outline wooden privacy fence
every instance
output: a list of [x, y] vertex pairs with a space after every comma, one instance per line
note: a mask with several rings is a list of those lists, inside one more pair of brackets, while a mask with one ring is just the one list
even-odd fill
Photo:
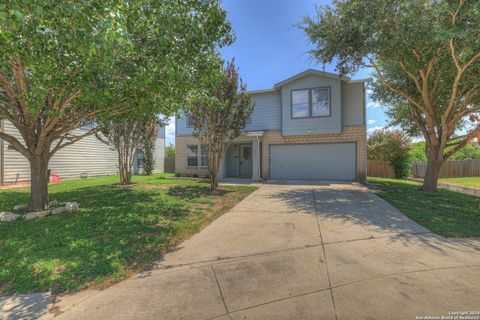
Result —
[[164, 160], [164, 171], [167, 173], [175, 173], [175, 157], [165, 157]]
[[395, 177], [395, 173], [393, 167], [387, 161], [375, 160], [368, 160], [368, 176], [376, 177], [393, 178]]
[[[475, 160], [450, 160], [445, 162], [440, 171], [439, 177], [442, 178], [468, 177], [480, 176], [480, 159]], [[421, 162], [417, 163], [414, 163], [412, 167], [412, 173], [413, 177], [418, 178], [424, 178], [426, 170], [427, 164], [426, 162]]]

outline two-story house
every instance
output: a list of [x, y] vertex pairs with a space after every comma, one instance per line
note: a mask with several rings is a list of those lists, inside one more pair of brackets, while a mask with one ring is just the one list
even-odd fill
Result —
[[[225, 156], [220, 173], [221, 180], [236, 177], [248, 178], [254, 180], [266, 179], [279, 180], [301, 179], [320, 180], [365, 180], [367, 164], [366, 143], [365, 106], [366, 102], [365, 85], [366, 80], [352, 80], [347, 77], [325, 72], [309, 69], [274, 85], [272, 89], [250, 91], [251, 98], [255, 106], [250, 119], [242, 134], [232, 142]], [[206, 174], [207, 160], [205, 151], [193, 135], [193, 128], [187, 116], [180, 114], [176, 119], [176, 152], [175, 169], [177, 173], [202, 176]]]

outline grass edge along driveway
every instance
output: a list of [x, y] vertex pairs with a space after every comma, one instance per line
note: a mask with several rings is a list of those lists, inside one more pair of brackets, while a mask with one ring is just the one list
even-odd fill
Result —
[[[147, 268], [171, 248], [196, 232], [230, 209], [256, 188], [248, 186], [221, 186], [218, 193], [212, 195], [206, 182], [189, 179], [173, 179], [167, 174], [156, 174], [151, 176], [136, 176], [133, 180], [136, 186], [123, 188], [111, 186], [118, 182], [118, 177], [101, 177], [82, 180], [69, 180], [50, 186], [50, 199], [61, 202], [77, 201], [81, 207], [77, 212], [57, 215], [30, 221], [19, 221], [0, 224], [0, 295], [17, 294], [50, 290], [55, 293], [76, 291], [89, 287], [106, 287]], [[14, 205], [28, 202], [28, 189], [0, 190], [0, 211], [10, 211]]]
[[420, 191], [420, 184], [412, 181], [369, 177], [368, 182], [377, 186], [376, 194], [388, 202], [409, 217], [418, 223], [424, 226], [433, 232], [446, 237], [480, 237], [480, 198], [465, 194], [459, 193], [439, 188], [437, 192], [429, 193]]

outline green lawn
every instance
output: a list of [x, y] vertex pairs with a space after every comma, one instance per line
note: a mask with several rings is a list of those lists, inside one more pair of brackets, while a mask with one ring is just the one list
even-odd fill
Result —
[[[56, 292], [73, 291], [92, 286], [107, 286], [148, 267], [170, 248], [195, 232], [229, 209], [255, 189], [248, 186], [222, 186], [221, 191], [212, 196], [206, 183], [196, 180], [176, 179], [164, 174], [149, 176], [138, 176], [133, 179], [138, 185], [126, 188], [112, 187], [119, 177], [105, 177], [66, 181], [50, 186], [50, 198], [60, 202], [77, 201], [80, 206], [79, 211], [35, 220], [0, 223], [0, 295], [5, 294], [52, 290]], [[0, 211], [11, 210], [14, 205], [28, 202], [28, 190], [24, 189], [0, 191]]]
[[434, 232], [447, 237], [480, 237], [480, 198], [447, 190], [441, 189], [434, 193], [428, 193], [419, 191], [419, 183], [403, 180], [388, 179], [369, 177], [367, 182], [378, 186], [377, 194], [382, 198], [397, 208], [412, 219]]
[[465, 177], [463, 178], [445, 178], [439, 179], [439, 182], [456, 185], [475, 188], [480, 188], [480, 177]]

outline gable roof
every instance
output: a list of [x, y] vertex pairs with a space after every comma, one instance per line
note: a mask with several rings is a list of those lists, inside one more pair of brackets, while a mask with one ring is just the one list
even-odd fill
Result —
[[310, 75], [314, 75], [328, 78], [333, 79], [344, 81], [347, 83], [353, 83], [368, 82], [372, 80], [371, 78], [363, 79], [353, 80], [349, 77], [341, 75], [323, 71], [312, 69], [308, 69], [275, 84], [272, 89], [264, 89], [248, 91], [249, 94], [257, 94], [274, 92], [280, 88], [280, 87], [304, 77]]
[[280, 87], [286, 84], [294, 81], [309, 75], [315, 75], [323, 77], [342, 80], [346, 81], [350, 81], [351, 79], [349, 77], [327, 72], [317, 70], [313, 69], [308, 69], [295, 75], [273, 85], [275, 89]]

